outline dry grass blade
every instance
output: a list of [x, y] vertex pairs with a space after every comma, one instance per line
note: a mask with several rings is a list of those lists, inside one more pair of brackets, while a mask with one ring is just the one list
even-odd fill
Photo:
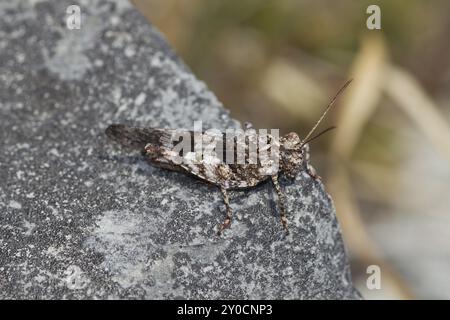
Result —
[[[383, 71], [386, 64], [386, 50], [384, 40], [380, 35], [366, 37], [363, 41], [361, 50], [356, 58], [351, 75], [355, 80], [344, 96], [342, 104], [339, 109], [338, 124], [338, 129], [332, 144], [332, 151], [336, 158], [345, 161], [349, 158], [360, 136], [364, 126], [375, 109], [381, 95], [380, 88], [384, 78]], [[337, 212], [344, 231], [344, 235], [350, 248], [360, 259], [364, 260], [364, 255], [374, 250], [368, 237], [362, 220], [357, 209], [356, 203], [352, 197], [351, 185], [346, 183], [348, 174], [341, 165], [337, 164], [331, 177], [329, 185], [333, 190], [332, 194], [336, 197]]]
[[348, 158], [351, 154], [360, 136], [364, 126], [377, 106], [381, 93], [382, 82], [384, 79], [384, 70], [386, 63], [386, 47], [383, 39], [381, 35], [372, 35], [364, 38], [361, 50], [357, 56], [350, 76], [355, 79], [351, 86], [342, 98], [342, 104], [339, 110], [337, 125], [339, 129], [336, 134], [332, 146], [333, 152], [341, 157]]
[[384, 88], [391, 99], [408, 115], [430, 140], [438, 151], [450, 162], [450, 129], [448, 124], [438, 108], [413, 76], [406, 71], [394, 66], [389, 66], [386, 71], [386, 75], [384, 83]]

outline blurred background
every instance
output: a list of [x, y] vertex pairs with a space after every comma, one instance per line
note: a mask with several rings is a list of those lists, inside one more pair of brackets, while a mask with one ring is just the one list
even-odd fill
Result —
[[[350, 257], [354, 282], [366, 299], [433, 299], [450, 299], [450, 18], [450, 1], [441, 0], [423, 1], [401, 0], [392, 1], [248, 0], [132, 0], [138, 9], [157, 26], [195, 74], [211, 88], [236, 119], [253, 123], [256, 128], [280, 128], [282, 134], [294, 131], [304, 136], [318, 118], [328, 102], [347, 79], [354, 78], [353, 83], [340, 98], [337, 106], [321, 126], [337, 125], [338, 129], [311, 143], [312, 161], [333, 198]], [[381, 8], [381, 30], [368, 30], [366, 9], [373, 3]], [[381, 267], [381, 290], [369, 290], [366, 284], [370, 264]]]

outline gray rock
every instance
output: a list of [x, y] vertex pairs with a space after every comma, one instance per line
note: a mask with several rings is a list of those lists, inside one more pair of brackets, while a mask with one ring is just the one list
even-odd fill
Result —
[[220, 192], [214, 187], [178, 173], [165, 171], [148, 165], [139, 154], [130, 154], [108, 142], [103, 132], [113, 122], [156, 127], [192, 127], [195, 120], [202, 120], [205, 129], [212, 127], [222, 129], [239, 126], [202, 82], [196, 79], [168, 46], [161, 36], [127, 1], [80, 1], [83, 18], [80, 30], [68, 30], [65, 24], [67, 1], [17, 1], [0, 3], [0, 130], [1, 138], [0, 161], [0, 298], [235, 298], [360, 298], [352, 284], [343, 243], [331, 200], [320, 183], [312, 181], [306, 174], [300, 174], [295, 181], [281, 180], [287, 194], [291, 234], [286, 239], [280, 224], [272, 188], [268, 183], [249, 191], [232, 193], [231, 200], [236, 216], [231, 228], [220, 238], [214, 233], [225, 214]]

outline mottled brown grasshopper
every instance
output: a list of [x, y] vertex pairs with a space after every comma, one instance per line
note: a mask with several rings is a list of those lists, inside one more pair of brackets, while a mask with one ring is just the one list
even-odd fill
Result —
[[[226, 216], [224, 221], [219, 227], [218, 234], [231, 225], [232, 213], [229, 200], [228, 190], [251, 188], [270, 179], [274, 186], [277, 194], [281, 220], [284, 229], [288, 233], [285, 203], [285, 197], [278, 180], [280, 173], [292, 179], [302, 170], [306, 170], [309, 175], [315, 179], [319, 179], [314, 169], [309, 162], [309, 147], [308, 143], [334, 127], [329, 128], [312, 137], [315, 131], [335, 102], [339, 94], [351, 83], [350, 79], [337, 93], [330, 102], [319, 119], [303, 140], [296, 133], [292, 132], [280, 137], [267, 133], [256, 133], [248, 123], [241, 134], [229, 136], [213, 131], [200, 132], [176, 129], [137, 128], [119, 124], [110, 125], [106, 130], [106, 135], [113, 140], [124, 146], [140, 150], [146, 158], [152, 165], [163, 168], [193, 175], [202, 180], [218, 186], [221, 191], [226, 208]], [[181, 142], [190, 148], [178, 148]], [[231, 154], [231, 160], [226, 156]]]

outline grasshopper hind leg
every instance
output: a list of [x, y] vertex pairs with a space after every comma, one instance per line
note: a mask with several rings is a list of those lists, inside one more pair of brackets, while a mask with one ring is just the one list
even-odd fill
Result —
[[220, 187], [220, 188], [226, 208], [226, 216], [223, 223], [219, 226], [218, 235], [221, 235], [223, 231], [231, 225], [232, 216], [232, 212], [229, 201], [228, 191], [224, 187]]

